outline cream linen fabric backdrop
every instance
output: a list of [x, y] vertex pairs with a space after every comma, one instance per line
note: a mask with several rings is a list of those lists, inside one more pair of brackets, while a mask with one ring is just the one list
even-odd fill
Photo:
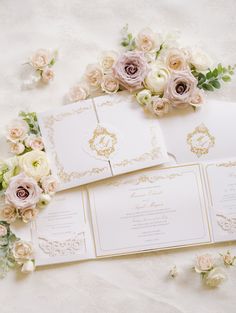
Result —
[[[172, 31], [178, 28], [182, 33], [182, 39], [185, 44], [203, 46], [217, 61], [222, 60], [226, 63], [234, 64], [236, 60], [236, 40], [235, 36], [236, 26], [236, 2], [232, 0], [165, 1], [151, 0], [102, 0], [76, 0], [0, 0], [0, 40], [1, 44], [0, 55], [0, 115], [1, 135], [7, 121], [16, 116], [19, 110], [30, 110], [41, 111], [62, 105], [62, 100], [69, 87], [79, 79], [86, 65], [96, 60], [99, 52], [106, 49], [114, 49], [118, 48], [119, 31], [128, 22], [132, 30], [137, 31], [144, 27], [149, 26], [158, 31]], [[229, 269], [230, 279], [221, 288], [213, 290], [206, 289], [201, 284], [199, 276], [192, 273], [190, 268], [196, 254], [211, 251], [217, 254], [230, 248], [236, 253], [235, 245], [226, 244], [215, 247], [193, 248], [158, 253], [150, 253], [117, 258], [53, 266], [40, 269], [32, 275], [26, 276], [12, 272], [0, 284], [0, 313], [55, 313], [149, 313], [153, 312], [164, 313], [236, 313], [236, 268]], [[35, 48], [59, 48], [60, 58], [55, 66], [56, 80], [44, 88], [27, 91], [21, 91], [22, 64]], [[236, 79], [233, 83], [225, 85], [221, 90], [209, 96], [211, 98], [236, 101]], [[175, 281], [167, 278], [168, 269], [175, 264], [184, 272]], [[5, 155], [4, 141], [1, 136], [0, 155]], [[222, 128], [225, 121], [217, 121]]]

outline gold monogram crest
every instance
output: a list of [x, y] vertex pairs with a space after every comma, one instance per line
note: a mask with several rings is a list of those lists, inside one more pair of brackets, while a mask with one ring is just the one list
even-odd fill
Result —
[[210, 148], [214, 146], [215, 144], [215, 137], [212, 136], [207, 128], [203, 123], [195, 128], [193, 132], [188, 134], [187, 137], [187, 142], [190, 146], [191, 151], [199, 157], [205, 154], [208, 154]]
[[98, 125], [95, 130], [94, 129], [93, 135], [89, 142], [90, 149], [94, 151], [97, 155], [97, 156], [109, 158], [111, 154], [115, 152], [117, 141], [117, 136], [113, 133], [109, 131], [104, 127], [100, 125]]

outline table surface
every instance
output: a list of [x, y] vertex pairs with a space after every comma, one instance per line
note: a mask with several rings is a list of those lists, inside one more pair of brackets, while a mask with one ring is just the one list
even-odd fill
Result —
[[[217, 62], [223, 60], [225, 64], [235, 64], [236, 39], [235, 35], [236, 25], [236, 2], [232, 0], [225, 1], [221, 0], [176, 1], [164, 0], [118, 0], [86, 0], [30, 0], [0, 0], [0, 40], [1, 44], [0, 55], [0, 104], [1, 128], [0, 149], [1, 157], [5, 155], [5, 148], [2, 133], [7, 122], [18, 115], [19, 110], [41, 111], [62, 105], [64, 95], [73, 84], [79, 80], [87, 64], [96, 61], [99, 52], [118, 48], [120, 30], [127, 22], [132, 30], [137, 31], [144, 27], [148, 26], [158, 31], [168, 31], [179, 30], [182, 34], [182, 42], [188, 45], [196, 45], [204, 48]], [[12, 272], [0, 284], [0, 293], [1, 313], [26, 313], [30, 312], [59, 313], [139, 313], [143, 312], [178, 313], [234, 313], [236, 305], [236, 267], [229, 270], [230, 277], [226, 284], [217, 289], [208, 289], [202, 286], [199, 276], [192, 273], [190, 268], [196, 255], [207, 251], [215, 254], [230, 249], [236, 253], [236, 247], [228, 244], [211, 247], [201, 247], [135, 255], [124, 257], [45, 267], [28, 276]], [[58, 48], [60, 57], [55, 66], [56, 80], [44, 88], [22, 91], [22, 65], [30, 54], [38, 48]], [[226, 84], [221, 90], [209, 95], [208, 98], [236, 101], [236, 79], [230, 84]], [[174, 281], [167, 278], [168, 270], [175, 264], [182, 272]], [[218, 121], [220, 127], [222, 121]]]

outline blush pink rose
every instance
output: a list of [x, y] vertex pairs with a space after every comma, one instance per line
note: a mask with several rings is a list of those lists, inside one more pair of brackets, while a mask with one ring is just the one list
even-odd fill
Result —
[[187, 71], [173, 71], [168, 82], [164, 92], [164, 98], [168, 98], [171, 103], [173, 107], [180, 108], [184, 108], [191, 104], [192, 99], [196, 92], [197, 86], [197, 81], [194, 76], [190, 72], [186, 70]]
[[35, 207], [36, 204], [39, 200], [40, 196], [42, 192], [41, 188], [39, 187], [37, 183], [33, 178], [29, 177], [23, 173], [20, 174], [11, 178], [9, 185], [5, 193], [6, 199], [6, 203], [13, 206], [14, 207], [20, 209], [22, 209], [30, 207]]
[[113, 68], [113, 73], [115, 77], [120, 83], [122, 85], [127, 89], [131, 91], [136, 90], [142, 87], [142, 84], [147, 74], [148, 70], [148, 65], [143, 52], [132, 51], [128, 51], [128, 52], [122, 54], [118, 59]]

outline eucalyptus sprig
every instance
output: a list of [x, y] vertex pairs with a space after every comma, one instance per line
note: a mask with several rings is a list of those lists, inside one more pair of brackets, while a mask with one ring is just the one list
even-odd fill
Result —
[[128, 23], [122, 30], [122, 34], [121, 45], [127, 49], [125, 50], [131, 51], [135, 49], [136, 47], [135, 37], [128, 31]]
[[11, 230], [8, 223], [4, 222], [5, 221], [0, 221], [0, 223], [1, 227], [5, 227], [8, 233], [4, 236], [0, 237], [0, 278], [1, 278], [5, 277], [10, 268], [14, 268], [17, 264], [12, 253], [12, 248], [14, 244], [17, 240], [19, 240]]
[[230, 65], [226, 67], [223, 67], [222, 64], [218, 64], [218, 66], [212, 70], [210, 69], [204, 74], [200, 72], [198, 72], [194, 69], [192, 70], [192, 74], [197, 78], [198, 82], [198, 88], [203, 89], [209, 91], [213, 91], [216, 89], [220, 89], [221, 87], [221, 82], [227, 82], [231, 81], [231, 76], [234, 75], [234, 71], [236, 67], [236, 65], [232, 66]]
[[30, 129], [30, 133], [37, 135], [40, 135], [40, 131], [39, 127], [36, 113], [34, 112], [27, 113], [22, 111], [22, 112], [19, 113], [19, 115], [28, 125]]

